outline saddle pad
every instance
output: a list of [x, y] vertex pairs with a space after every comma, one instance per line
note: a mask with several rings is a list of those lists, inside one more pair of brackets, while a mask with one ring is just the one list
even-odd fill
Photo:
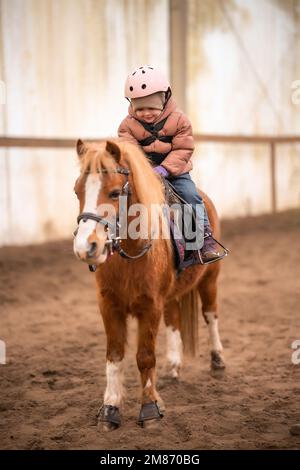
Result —
[[[171, 212], [170, 221], [170, 233], [173, 247], [175, 268], [178, 276], [184, 269], [190, 266], [200, 263], [198, 252], [197, 250], [193, 251], [189, 250], [186, 250], [186, 241], [183, 233], [179, 225], [174, 218]], [[188, 203], [182, 199], [176, 192], [174, 188], [168, 180], [164, 179], [165, 195], [166, 203], [170, 206], [174, 204], [184, 205]], [[185, 226], [182, 219], [181, 227]], [[182, 214], [184, 213], [182, 209]]]

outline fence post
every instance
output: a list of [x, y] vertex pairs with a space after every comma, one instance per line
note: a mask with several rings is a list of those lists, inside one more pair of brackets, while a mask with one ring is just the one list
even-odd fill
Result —
[[186, 112], [186, 91], [187, 85], [186, 80], [187, 56], [186, 52], [187, 44], [187, 40], [188, 2], [185, 0], [170, 0], [169, 4], [170, 26], [170, 75], [173, 91], [176, 96], [176, 100], [181, 109]]
[[277, 211], [277, 203], [276, 182], [276, 152], [275, 143], [274, 141], [270, 141], [270, 163], [271, 183], [271, 205], [272, 213], [276, 213]]

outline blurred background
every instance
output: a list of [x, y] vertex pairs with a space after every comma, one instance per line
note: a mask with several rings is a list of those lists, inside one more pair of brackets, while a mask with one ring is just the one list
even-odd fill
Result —
[[69, 237], [75, 226], [78, 207], [73, 188], [78, 171], [74, 145], [77, 138], [99, 139], [116, 135], [118, 126], [127, 113], [127, 103], [123, 95], [124, 82], [128, 73], [134, 68], [147, 63], [161, 67], [170, 78], [175, 98], [191, 120], [197, 143], [193, 158], [194, 167], [192, 175], [197, 184], [212, 197], [222, 218], [266, 214], [300, 206], [300, 0], [0, 0], [0, 212], [1, 216], [0, 245], [23, 245]]

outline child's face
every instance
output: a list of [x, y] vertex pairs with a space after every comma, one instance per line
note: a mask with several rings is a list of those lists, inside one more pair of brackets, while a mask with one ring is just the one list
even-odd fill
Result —
[[135, 115], [136, 113], [137, 118], [145, 122], [150, 123], [154, 122], [159, 115], [160, 115], [162, 111], [158, 109], [152, 108], [141, 108], [137, 110], [136, 109]]

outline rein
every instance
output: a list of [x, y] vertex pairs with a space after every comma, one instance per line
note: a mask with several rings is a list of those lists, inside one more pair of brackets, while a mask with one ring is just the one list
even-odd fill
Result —
[[[82, 219], [85, 223], [88, 220], [93, 220], [105, 226], [106, 230], [107, 228], [108, 239], [105, 245], [108, 245], [110, 254], [117, 252], [122, 258], [133, 260], [138, 259], [145, 255], [151, 247], [151, 243], [147, 244], [139, 251], [137, 255], [129, 255], [121, 246], [122, 238], [121, 240], [120, 233], [121, 225], [118, 217], [116, 221], [116, 231], [114, 225], [103, 217], [99, 216], [96, 214], [89, 212], [82, 212], [77, 218], [77, 223], [78, 225]], [[118, 196], [130, 196], [131, 192], [129, 184], [128, 179], [130, 172], [129, 170], [124, 168], [119, 167], [115, 170], [108, 170], [106, 169], [98, 170], [98, 173], [117, 173], [122, 174], [126, 176], [126, 181], [122, 188], [121, 194]], [[90, 271], [96, 271], [97, 265], [89, 265]], [[78, 231], [78, 226], [74, 233], [75, 237]], [[87, 170], [86, 174], [90, 174]]]

